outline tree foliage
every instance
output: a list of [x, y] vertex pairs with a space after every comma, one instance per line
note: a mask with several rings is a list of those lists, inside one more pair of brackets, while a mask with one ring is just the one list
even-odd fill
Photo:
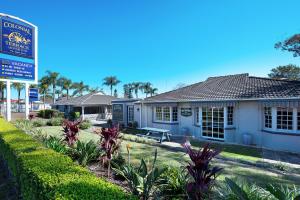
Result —
[[271, 78], [278, 79], [296, 80], [300, 80], [300, 67], [297, 66], [292, 64], [288, 64], [290, 65], [283, 66], [279, 66], [275, 68], [271, 69], [271, 73], [267, 75]]
[[300, 34], [294, 34], [294, 35], [285, 40], [286, 41], [276, 43], [275, 46], [276, 49], [280, 49], [284, 51], [292, 52], [294, 57], [300, 56]]

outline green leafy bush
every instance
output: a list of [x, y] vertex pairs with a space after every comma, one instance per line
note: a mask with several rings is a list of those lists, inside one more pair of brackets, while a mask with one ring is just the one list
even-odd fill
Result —
[[20, 188], [23, 200], [30, 200], [35, 199], [44, 200], [48, 199], [65, 200], [72, 199], [89, 200], [93, 199], [110, 200], [123, 200], [136, 199], [136, 198], [126, 193], [119, 187], [100, 178], [98, 178], [87, 170], [76, 164], [67, 156], [63, 155], [45, 147], [40, 143], [31, 137], [4, 120], [0, 118], [0, 154], [6, 161], [13, 175], [17, 178], [17, 182]]
[[52, 136], [49, 137], [44, 139], [43, 142], [44, 143], [46, 147], [50, 148], [57, 152], [65, 154], [68, 152], [68, 147], [66, 145], [62, 140], [62, 139], [57, 138]]
[[47, 119], [46, 125], [49, 126], [61, 126], [63, 123], [64, 119], [62, 118], [52, 118], [48, 120]]
[[49, 119], [53, 117], [58, 118], [62, 118], [64, 117], [64, 113], [57, 111], [59, 110], [50, 109], [46, 109], [44, 110], [40, 110], [37, 114], [38, 117], [42, 118]]
[[162, 199], [183, 199], [187, 198], [186, 190], [186, 186], [189, 180], [189, 177], [185, 169], [173, 167], [167, 167], [167, 169], [162, 175], [163, 180], [165, 180], [165, 182], [160, 188], [159, 194], [158, 194], [161, 198]]
[[40, 119], [36, 119], [38, 120], [33, 120], [32, 123], [33, 127], [40, 127], [45, 126], [45, 121], [44, 121]]
[[83, 120], [79, 125], [79, 129], [84, 130], [90, 128], [92, 124], [91, 123], [89, 120]]
[[161, 168], [156, 167], [155, 165], [157, 157], [157, 149], [156, 149], [153, 162], [151, 166], [151, 167], [148, 168], [144, 159], [142, 159], [139, 167], [137, 168], [133, 167], [130, 163], [120, 168], [121, 169], [114, 168], [115, 172], [125, 178], [133, 194], [138, 195], [142, 200], [146, 200], [153, 196], [153, 193], [156, 187], [158, 187], [165, 181], [162, 179], [162, 175], [166, 170], [167, 169], [163, 167]]
[[94, 161], [96, 161], [99, 157], [101, 153], [100, 149], [98, 149], [96, 144], [95, 144], [92, 140], [87, 143], [84, 143], [80, 141], [77, 141], [76, 146], [73, 150], [73, 158], [77, 160], [80, 165], [85, 166], [91, 162]]
[[76, 120], [80, 118], [81, 115], [80, 112], [76, 112], [72, 111], [71, 113], [70, 111], [70, 116], [72, 120]]
[[31, 134], [32, 129], [33, 131], [33, 126], [31, 122], [32, 121], [21, 119], [17, 120], [14, 123], [16, 127], [22, 130], [28, 134]]

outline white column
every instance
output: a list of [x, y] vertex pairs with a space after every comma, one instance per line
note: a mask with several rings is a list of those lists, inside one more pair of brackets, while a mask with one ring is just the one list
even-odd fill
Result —
[[293, 122], [292, 120], [293, 124], [293, 131], [297, 131], [297, 124], [298, 126], [297, 121], [297, 112], [298, 112], [297, 108], [293, 108]]
[[81, 117], [82, 115], [82, 119], [83, 121], [85, 117], [84, 114], [84, 106], [82, 106], [82, 113]]
[[143, 103], [141, 103], [140, 106], [140, 120], [139, 127], [142, 128], [142, 107]]
[[25, 118], [28, 119], [29, 119], [29, 106], [30, 108], [29, 101], [29, 83], [25, 83]]
[[272, 129], [274, 132], [277, 128], [277, 112], [276, 107], [272, 107], [271, 110], [272, 108]]
[[6, 89], [7, 94], [6, 97], [6, 119], [7, 121], [11, 121], [11, 83], [9, 79], [6, 84], [7, 88]]
[[228, 125], [228, 120], [227, 116], [228, 112], [228, 108], [226, 107], [224, 107], [224, 127], [225, 129]]

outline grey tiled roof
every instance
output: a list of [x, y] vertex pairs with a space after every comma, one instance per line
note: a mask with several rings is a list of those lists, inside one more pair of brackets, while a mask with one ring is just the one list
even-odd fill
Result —
[[268, 78], [254, 77], [247, 74], [238, 74], [236, 75], [232, 75], [215, 77], [211, 77], [204, 81], [184, 87], [179, 89], [164, 93], [151, 97], [145, 99], [144, 102], [156, 102], [179, 101], [201, 101], [226, 100], [261, 99], [297, 98], [300, 98], [300, 81], [277, 80]]
[[105, 95], [101, 93], [90, 93], [85, 95], [73, 98], [66, 99], [66, 98], [63, 99], [56, 102], [54, 105], [71, 105], [76, 106], [93, 105], [111, 105], [111, 101], [117, 99], [116, 97], [108, 95]]

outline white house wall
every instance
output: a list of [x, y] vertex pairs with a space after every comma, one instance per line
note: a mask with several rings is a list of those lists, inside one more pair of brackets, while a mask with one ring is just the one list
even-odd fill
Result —
[[[245, 133], [251, 135], [251, 144], [259, 147], [263, 147], [271, 149], [295, 152], [300, 152], [300, 135], [274, 134], [263, 131], [263, 108], [262, 104], [256, 101], [244, 101], [236, 104], [234, 108], [234, 126], [229, 127], [225, 127], [225, 142], [232, 143], [243, 144], [243, 137]], [[169, 129], [173, 134], [178, 135], [183, 135], [182, 128], [187, 128], [189, 133], [188, 134], [196, 137], [202, 140], [201, 126], [195, 125], [195, 109], [192, 107], [192, 116], [187, 117], [181, 116], [180, 111], [181, 107], [191, 107], [188, 103], [178, 103], [178, 124], [173, 124], [161, 123], [153, 122], [153, 109], [151, 104], [143, 104], [142, 110], [142, 122], [141, 127], [152, 127], [165, 129]], [[135, 120], [140, 123], [140, 115], [135, 113]], [[140, 104], [136, 104], [135, 107], [139, 106], [140, 109]], [[200, 116], [200, 121], [202, 120]]]

